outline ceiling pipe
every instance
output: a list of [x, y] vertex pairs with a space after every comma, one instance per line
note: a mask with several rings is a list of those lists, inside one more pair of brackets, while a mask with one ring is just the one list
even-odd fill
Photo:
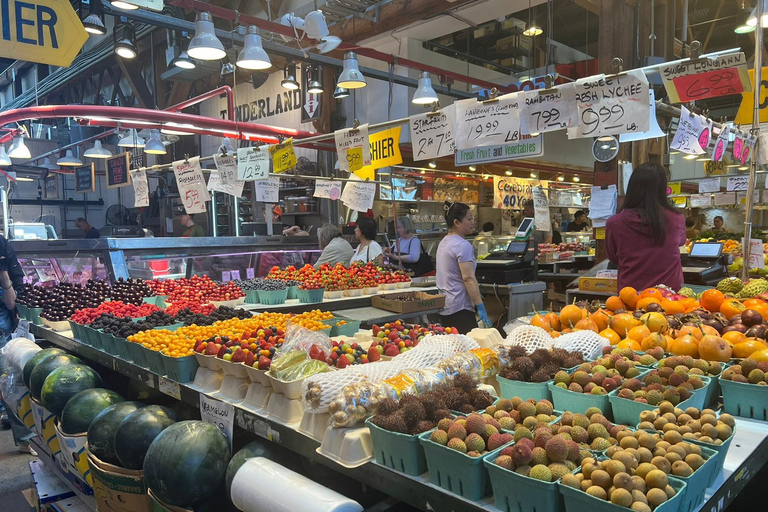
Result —
[[22, 131], [17, 128], [10, 128], [0, 127], [0, 130], [9, 132], [0, 136], [0, 144], [4, 144], [12, 140], [14, 136], [19, 135]]
[[206, 92], [195, 97], [181, 102], [169, 107], [165, 110], [172, 112], [177, 112], [198, 104], [208, 99], [219, 97], [223, 94], [227, 96], [227, 111], [229, 120], [235, 120], [234, 111], [235, 107], [234, 100], [234, 96], [231, 86], [225, 85], [216, 89]]

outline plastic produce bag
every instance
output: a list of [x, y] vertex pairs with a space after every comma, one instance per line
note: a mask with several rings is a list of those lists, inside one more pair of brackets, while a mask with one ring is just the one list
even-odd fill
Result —
[[398, 398], [397, 392], [389, 384], [366, 382], [360, 382], [343, 387], [339, 396], [331, 402], [329, 409], [333, 428], [350, 427], [356, 425], [375, 413], [381, 400], [388, 397], [394, 399]]
[[323, 351], [327, 356], [331, 352], [333, 345], [331, 340], [324, 332], [316, 331], [312, 331], [301, 326], [289, 322], [287, 326], [284, 341], [282, 345], [276, 352], [276, 356], [293, 351], [304, 351], [309, 355], [313, 345], [318, 349]]
[[285, 342], [276, 352], [269, 369], [269, 374], [278, 379], [287, 382], [299, 380], [318, 373], [329, 372], [331, 369], [325, 361], [332, 348], [332, 342], [323, 332], [311, 331], [301, 326], [289, 324], [286, 330]]
[[331, 370], [330, 366], [324, 361], [306, 358], [306, 359], [299, 361], [295, 364], [287, 367], [282, 370], [275, 371], [273, 368], [270, 368], [270, 374], [276, 378], [283, 381], [288, 382], [299, 380], [318, 373], [327, 372]]

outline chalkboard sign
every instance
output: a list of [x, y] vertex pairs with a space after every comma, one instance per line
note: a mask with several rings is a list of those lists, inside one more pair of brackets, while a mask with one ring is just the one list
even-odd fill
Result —
[[75, 193], [91, 193], [95, 191], [95, 171], [94, 164], [92, 163], [87, 165], [76, 167], [74, 170], [75, 184]]
[[112, 158], [106, 159], [106, 166], [107, 188], [116, 188], [126, 186], [131, 184], [129, 169], [130, 169], [129, 153], [123, 153]]

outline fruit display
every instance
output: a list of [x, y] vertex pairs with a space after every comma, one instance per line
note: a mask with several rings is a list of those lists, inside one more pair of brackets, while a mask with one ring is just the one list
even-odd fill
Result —
[[106, 408], [117, 403], [125, 401], [122, 397], [113, 391], [102, 388], [92, 388], [81, 391], [68, 400], [61, 414], [61, 420], [60, 427], [63, 433], [73, 435], [86, 433], [92, 421]]
[[502, 429], [514, 432], [517, 439], [526, 437], [533, 440], [533, 432], [544, 423], [548, 424], [556, 420], [558, 416], [554, 411], [552, 403], [548, 400], [539, 400], [529, 399], [525, 401], [518, 397], [514, 397], [510, 399], [502, 398], [484, 409], [484, 414], [489, 415], [498, 422]]
[[115, 281], [111, 288], [111, 296], [113, 300], [135, 305], [141, 305], [144, 297], [153, 296], [154, 292], [150, 288], [143, 280], [130, 278], [126, 279], [121, 277]]
[[[211, 304], [201, 304], [196, 301], [182, 300], [170, 304], [165, 310], [166, 313], [175, 317], [178, 317], [180, 313], [184, 312], [182, 317], [193, 315], [200, 315], [195, 318], [195, 321], [190, 322], [189, 325], [196, 323], [196, 320], [206, 321], [202, 319], [217, 309], [215, 305]], [[187, 323], [186, 318], [183, 323]]]
[[120, 462], [116, 455], [114, 447], [115, 441], [115, 435], [120, 424], [126, 417], [138, 409], [145, 406], [142, 402], [126, 401], [113, 404], [105, 409], [95, 417], [88, 429], [87, 438], [90, 452], [103, 462], [119, 466]]
[[117, 337], [124, 338], [146, 330], [170, 325], [175, 323], [175, 319], [161, 310], [157, 310], [140, 321], [135, 321], [130, 317], [120, 317], [110, 313], [105, 313], [93, 320], [90, 324], [91, 328], [100, 330], [106, 334], [110, 334]]
[[758, 361], [752, 358], [742, 359], [740, 363], [728, 367], [722, 372], [721, 379], [742, 383], [760, 386], [768, 386], [768, 361], [764, 360]]
[[174, 291], [179, 284], [179, 280], [169, 279], [155, 279], [146, 281], [144, 282], [151, 292], [150, 296], [168, 296]]
[[194, 348], [195, 352], [212, 355], [222, 359], [236, 363], [242, 362], [247, 366], [255, 367], [261, 370], [268, 370], [276, 350], [282, 346], [285, 334], [281, 329], [267, 327], [256, 330], [243, 332], [239, 337], [232, 338], [215, 336], [205, 340], [198, 340]]
[[662, 374], [666, 374], [667, 370], [662, 370], [662, 368], [670, 368], [676, 373], [686, 373], [690, 375], [715, 376], [719, 375], [722, 371], [724, 365], [718, 362], [710, 362], [703, 359], [695, 359], [689, 356], [670, 356], [660, 360], [657, 366]]
[[385, 398], [379, 402], [377, 413], [371, 419], [372, 423], [382, 429], [405, 434], [414, 435], [431, 430], [437, 426], [441, 420], [453, 418], [452, 414], [439, 395], [427, 393], [419, 396], [406, 394], [401, 396], [399, 401], [391, 398]]
[[690, 398], [694, 391], [703, 388], [706, 384], [700, 376], [688, 374], [688, 368], [684, 367], [680, 370], [667, 367], [651, 371], [641, 377], [626, 380], [619, 389], [617, 397], [651, 405], [659, 405], [663, 400], [676, 405]]
[[571, 373], [563, 370], [558, 371], [554, 377], [554, 385], [573, 392], [596, 395], [606, 395], [623, 384], [625, 379], [632, 379], [640, 375], [641, 371], [636, 362], [617, 354], [611, 354], [591, 363], [584, 363]]
[[[44, 299], [39, 307], [44, 308], [40, 317], [52, 321], [66, 321], [78, 308], [85, 308], [97, 306], [112, 295], [107, 294], [104, 282], [93, 282], [91, 287], [65, 282], [61, 282], [52, 288], [48, 289]], [[35, 307], [28, 304], [29, 307]]]
[[684, 411], [667, 403], [662, 403], [659, 408], [649, 411], [643, 411], [640, 415], [638, 429], [662, 431], [666, 433], [670, 431], [678, 432], [683, 440], [694, 440], [719, 446], [730, 438], [735, 427], [734, 417], [726, 413], [717, 414], [714, 410], [710, 409], [701, 410], [691, 407]]
[[95, 371], [85, 364], [70, 364], [58, 368], [50, 373], [44, 382], [41, 392], [41, 404], [53, 414], [60, 416], [69, 400], [81, 391], [92, 388], [100, 387], [102, 383], [101, 378]]
[[108, 302], [104, 302], [95, 307], [79, 309], [74, 312], [68, 319], [82, 325], [88, 325], [96, 319], [104, 315], [112, 315], [112, 317], [126, 317], [130, 319], [146, 317], [153, 313], [161, 311], [158, 307], [152, 304], [141, 302], [137, 305], [120, 301], [112, 301]]
[[728, 298], [748, 299], [753, 298], [768, 292], [768, 281], [761, 278], [748, 280], [745, 284], [741, 279], [734, 277], [722, 279], [717, 285], [716, 289], [724, 294]]
[[201, 276], [195, 275], [188, 279], [184, 278], [176, 280], [176, 287], [168, 294], [167, 303], [173, 303], [182, 300], [195, 301], [201, 304], [233, 300], [245, 297], [244, 293], [238, 286], [231, 282], [219, 285], [206, 275]]
[[[305, 378], [309, 376], [330, 371], [330, 366], [326, 363], [324, 359], [317, 359], [311, 358], [309, 353], [304, 350], [291, 350], [275, 357], [272, 361], [269, 370], [269, 375], [279, 380], [286, 382], [291, 382]], [[313, 349], [318, 350], [313, 344]]]
[[121, 466], [128, 469], [139, 470], [143, 468], [145, 457], [150, 446], [158, 435], [177, 421], [176, 414], [170, 409], [156, 404], [139, 408], [125, 417], [118, 426], [114, 438], [114, 449]]
[[526, 382], [545, 382], [551, 380], [561, 368], [571, 368], [585, 362], [580, 352], [571, 353], [563, 349], [538, 349], [528, 355], [523, 347], [517, 346], [508, 346], [504, 357], [509, 361], [500, 370], [499, 376], [511, 380]]
[[636, 352], [630, 348], [621, 348], [610, 346], [603, 347], [603, 354], [606, 356], [613, 356], [618, 355], [642, 366], [652, 366], [660, 360], [664, 358], [665, 353], [663, 348], [660, 346], [655, 346], [641, 353]]
[[568, 434], [574, 442], [578, 444], [580, 450], [602, 451], [618, 444], [618, 433], [627, 430], [627, 426], [613, 424], [601, 413], [600, 409], [595, 407], [586, 410], [584, 414], [566, 411], [558, 421], [551, 426], [551, 435], [560, 434]]
[[513, 441], [513, 435], [499, 431], [498, 424], [491, 416], [472, 413], [465, 417], [459, 416], [455, 419], [445, 418], [438, 421], [437, 427], [431, 434], [429, 438], [432, 442], [445, 446], [449, 449], [463, 453], [470, 457], [479, 457], [487, 453]]
[[190, 308], [181, 309], [174, 317], [174, 321], [183, 323], [185, 326], [196, 325], [211, 325], [219, 321], [223, 321], [235, 318], [240, 319], [246, 319], [253, 316], [251, 313], [245, 310], [222, 305], [214, 309], [210, 309], [208, 313], [196, 312]]
[[503, 468], [521, 475], [545, 482], [554, 482], [575, 470], [581, 459], [581, 452], [577, 443], [566, 434], [553, 434], [549, 428], [544, 427], [537, 429], [537, 434], [532, 438], [514, 436], [517, 438], [513, 446], [503, 448], [493, 463]]
[[[337, 341], [333, 341], [333, 346], [330, 353], [325, 359], [328, 364], [338, 369], [357, 364], [365, 364], [380, 360], [381, 354], [376, 348], [366, 350], [356, 342], [348, 343]], [[310, 356], [314, 359], [320, 359], [327, 355], [323, 352], [314, 356], [310, 352]]]
[[433, 334], [449, 334], [453, 332], [453, 328], [445, 328], [438, 324], [431, 324], [427, 327], [423, 327], [417, 324], [409, 324], [398, 320], [396, 321], [387, 323], [381, 326], [374, 324], [372, 328], [373, 341], [371, 347], [376, 349], [381, 355], [393, 357], [414, 347], [426, 336]]

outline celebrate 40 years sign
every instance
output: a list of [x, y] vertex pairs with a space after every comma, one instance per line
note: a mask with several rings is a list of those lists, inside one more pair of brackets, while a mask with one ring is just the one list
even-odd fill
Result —
[[493, 207], [499, 209], [522, 209], [525, 202], [533, 199], [533, 187], [543, 186], [546, 190], [546, 182], [542, 182], [538, 180], [526, 179], [519, 178], [494, 176], [494, 192]]

